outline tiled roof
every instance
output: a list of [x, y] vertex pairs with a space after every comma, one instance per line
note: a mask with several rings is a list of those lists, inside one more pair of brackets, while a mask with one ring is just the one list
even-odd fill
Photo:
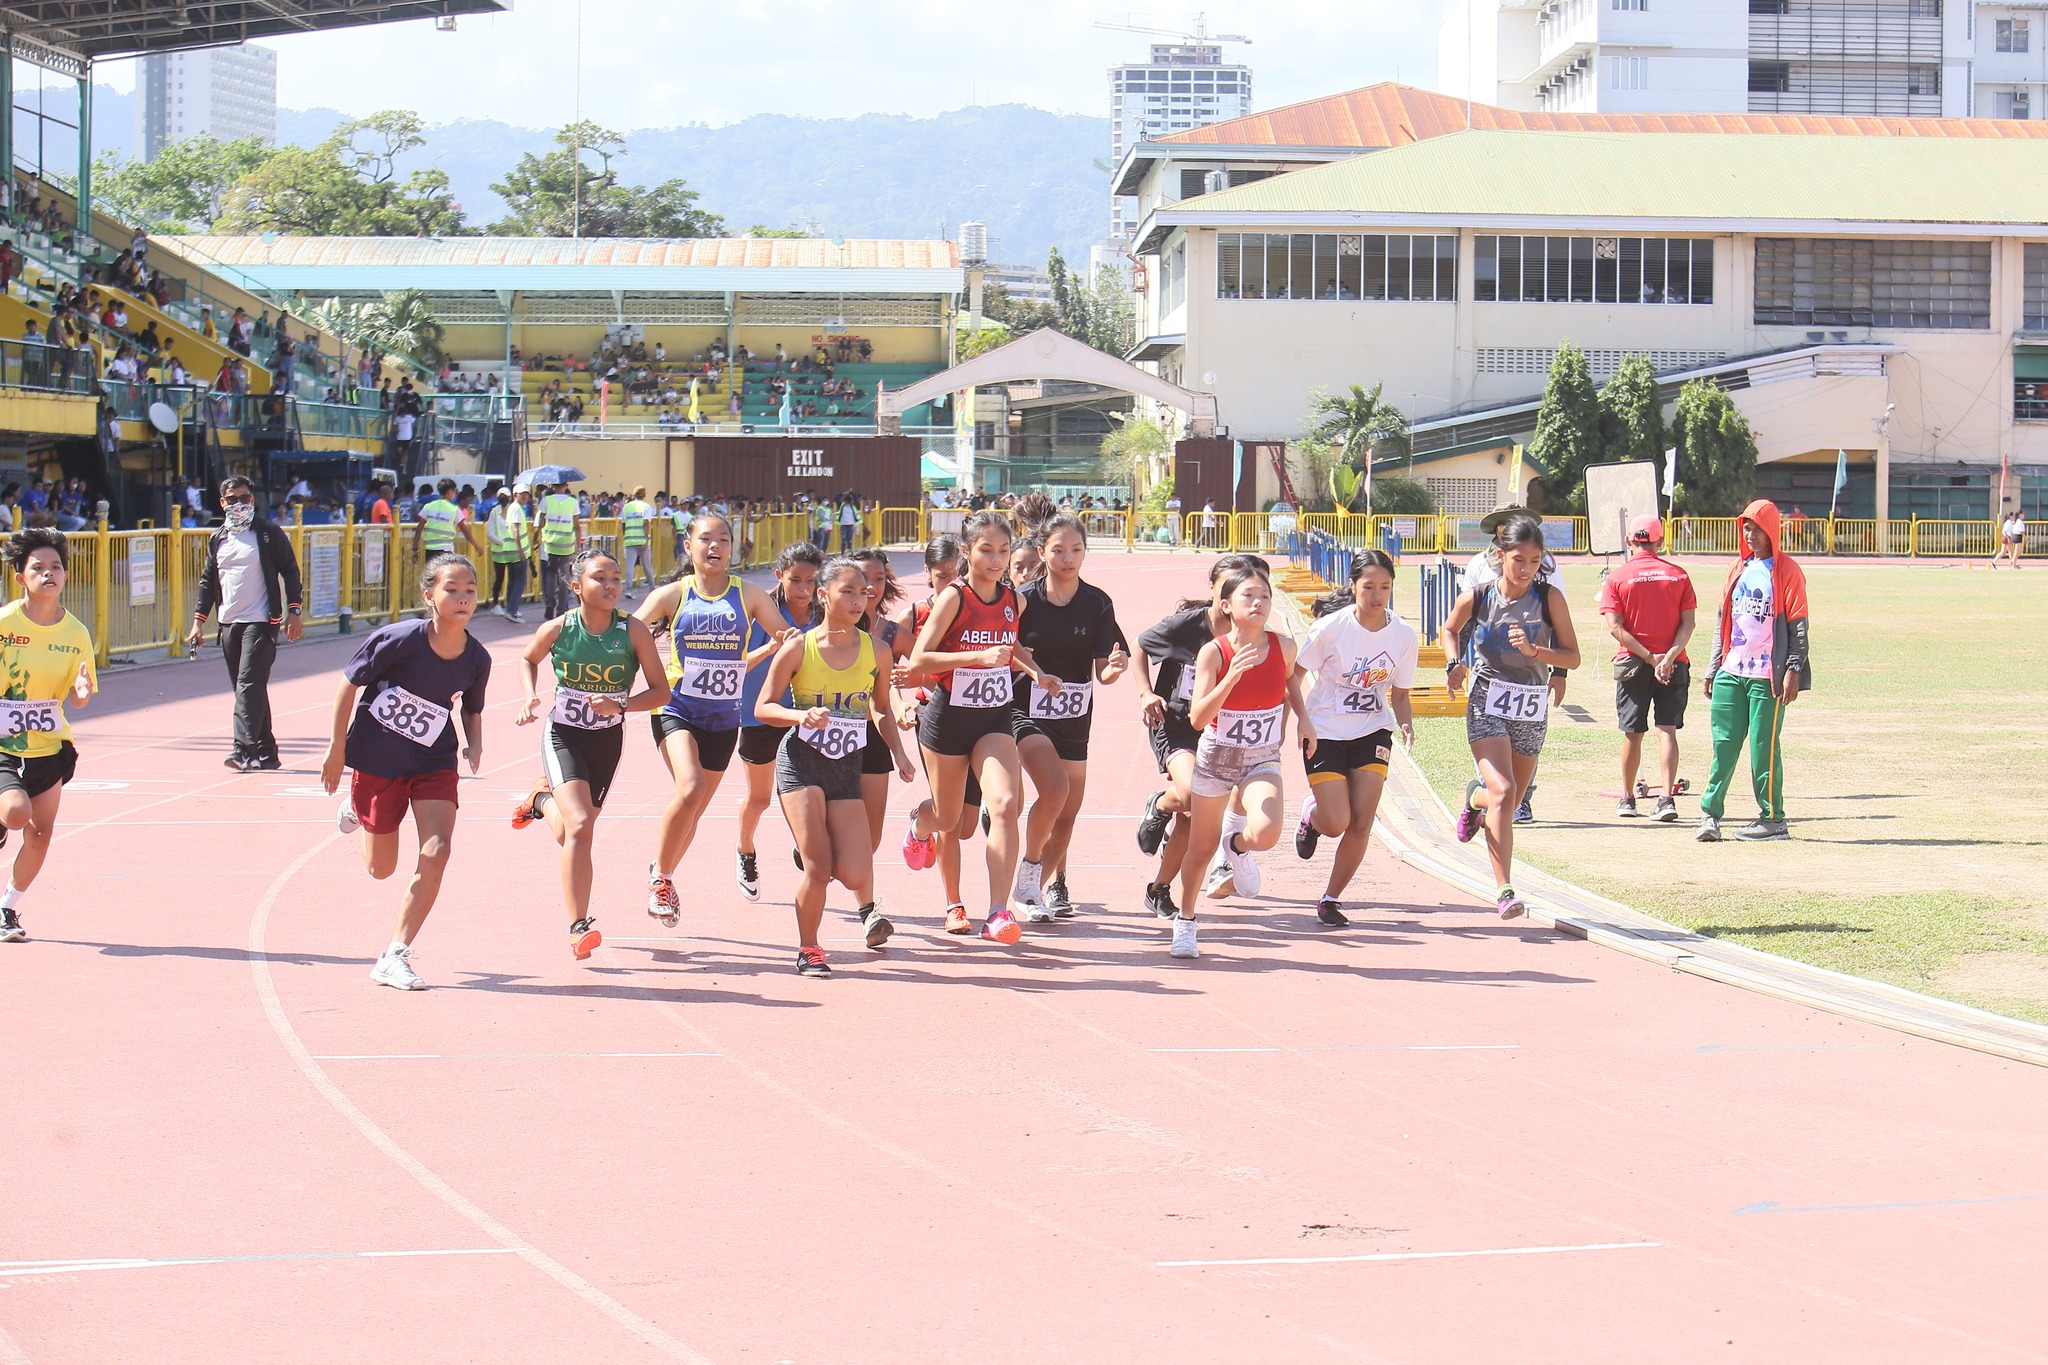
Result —
[[838, 245], [825, 238], [639, 239], [579, 239], [491, 237], [406, 238], [277, 236], [270, 240], [246, 236], [165, 237], [166, 245], [194, 259], [244, 267], [284, 266], [411, 267], [720, 267], [826, 269], [952, 269], [958, 266], [955, 244], [941, 240], [849, 239]]
[[[1274, 146], [1388, 148], [1416, 142], [1467, 129], [1467, 102], [1433, 91], [1387, 82], [1152, 139], [1156, 143], [1177, 146]], [[1789, 134], [2031, 140], [2048, 138], [2048, 120], [1946, 119], [1765, 114], [1577, 114], [1522, 112], [1474, 102], [1470, 107], [1470, 128], [1485, 130], [1666, 133]]]

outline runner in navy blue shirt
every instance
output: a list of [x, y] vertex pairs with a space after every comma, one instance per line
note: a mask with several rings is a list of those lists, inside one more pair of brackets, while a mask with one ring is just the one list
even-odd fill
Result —
[[350, 661], [336, 699], [331, 740], [322, 768], [322, 784], [330, 794], [338, 790], [344, 764], [353, 771], [350, 791], [336, 818], [343, 833], [360, 831], [363, 861], [372, 878], [387, 879], [396, 870], [400, 830], [409, 807], [416, 823], [419, 845], [417, 867], [404, 895], [395, 935], [371, 973], [374, 982], [412, 991], [425, 986], [409, 964], [410, 947], [436, 899], [448, 859], [457, 812], [457, 757], [476, 774], [481, 760], [482, 714], [491, 664], [487, 650], [466, 631], [477, 602], [477, 579], [468, 559], [446, 551], [430, 557], [421, 574], [421, 590], [429, 615], [392, 624], [373, 632]]

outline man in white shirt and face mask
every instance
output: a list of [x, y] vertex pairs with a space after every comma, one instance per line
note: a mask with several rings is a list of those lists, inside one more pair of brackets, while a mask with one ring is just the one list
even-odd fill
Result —
[[194, 652], [201, 647], [204, 622], [218, 609], [219, 639], [235, 691], [234, 746], [224, 765], [239, 772], [279, 769], [281, 763], [272, 729], [267, 687], [281, 629], [286, 642], [302, 638], [302, 581], [288, 537], [274, 522], [257, 516], [254, 490], [249, 480], [236, 475], [223, 481], [220, 494], [225, 523], [210, 537], [192, 625], [186, 643]]

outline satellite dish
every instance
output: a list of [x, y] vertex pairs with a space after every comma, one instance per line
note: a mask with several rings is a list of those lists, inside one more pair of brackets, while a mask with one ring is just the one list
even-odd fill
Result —
[[1203, 383], [1207, 386], [1213, 388], [1217, 380], [1217, 374], [1213, 371], [1205, 371], [1203, 375]]
[[176, 432], [179, 424], [177, 411], [169, 405], [160, 401], [151, 402], [147, 410], [148, 419], [152, 427], [160, 433], [169, 434]]

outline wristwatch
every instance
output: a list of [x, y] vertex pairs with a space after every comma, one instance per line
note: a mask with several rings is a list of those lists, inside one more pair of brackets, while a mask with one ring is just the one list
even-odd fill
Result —
[[288, 615], [294, 616], [298, 616], [302, 614], [302, 608], [298, 605], [294, 604], [288, 606], [287, 611]]

